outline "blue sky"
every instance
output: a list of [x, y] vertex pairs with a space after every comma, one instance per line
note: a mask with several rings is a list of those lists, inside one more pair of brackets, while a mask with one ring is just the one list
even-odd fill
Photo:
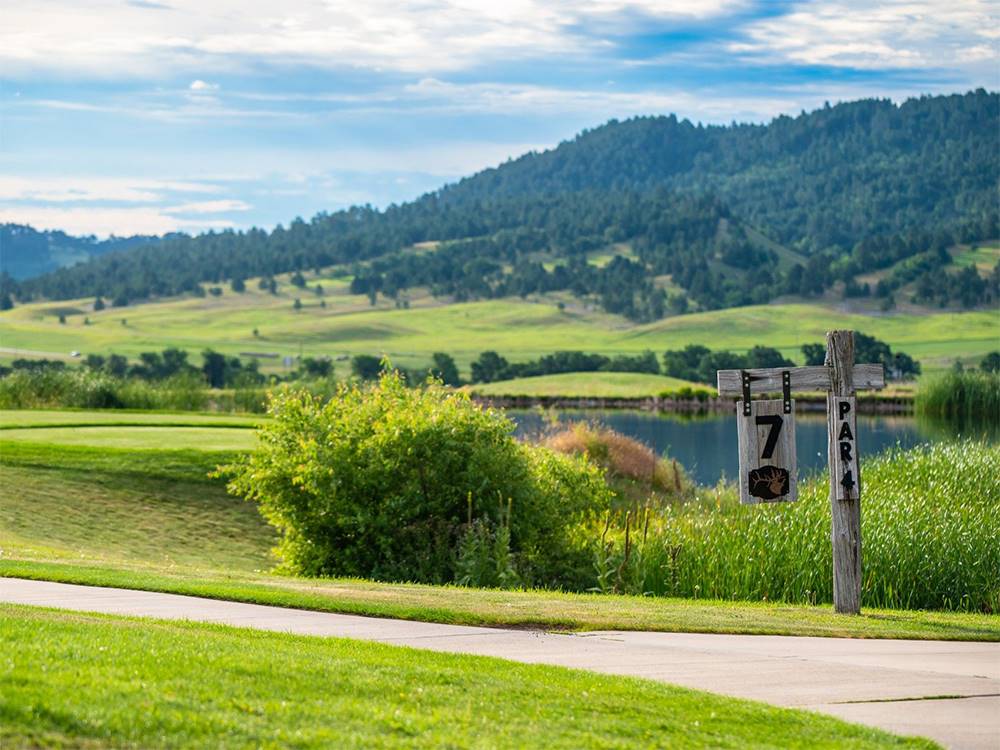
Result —
[[6, 6], [0, 30], [0, 220], [99, 236], [273, 225], [358, 203], [397, 203], [532, 149], [543, 150], [614, 117], [671, 113], [701, 122], [762, 121], [839, 101], [874, 96], [900, 101], [910, 96], [1000, 87], [1000, 16], [996, 2], [921, 0], [895, 2], [702, 0], [503, 1], [444, 0], [340, 2], [336, 0], [30, 0], [16, 0]]

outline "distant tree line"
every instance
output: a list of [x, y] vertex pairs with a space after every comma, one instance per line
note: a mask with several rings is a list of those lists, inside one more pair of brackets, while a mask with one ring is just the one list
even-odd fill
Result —
[[[713, 351], [701, 345], [689, 345], [681, 350], [669, 350], [664, 355], [664, 375], [698, 382], [715, 384], [717, 370], [728, 369], [782, 368], [795, 366], [794, 362], [786, 358], [776, 349], [764, 346], [755, 346], [745, 354], [719, 350]], [[855, 362], [883, 364], [888, 379], [896, 380], [911, 379], [920, 374], [920, 364], [904, 352], [893, 353], [888, 344], [863, 333], [855, 332]], [[824, 365], [826, 350], [824, 343], [804, 344], [801, 348], [804, 359], [803, 365]]]

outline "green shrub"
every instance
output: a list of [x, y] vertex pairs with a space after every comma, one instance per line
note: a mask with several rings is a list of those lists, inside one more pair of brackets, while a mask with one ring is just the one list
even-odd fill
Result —
[[[556, 455], [547, 449], [523, 445], [513, 439], [514, 424], [499, 411], [477, 407], [467, 396], [432, 382], [422, 389], [407, 389], [400, 375], [392, 371], [370, 385], [342, 385], [329, 403], [303, 390], [274, 393], [268, 409], [274, 419], [261, 429], [259, 448], [240, 463], [224, 468], [233, 493], [258, 502], [263, 516], [283, 533], [279, 553], [287, 571], [305, 575], [351, 575], [387, 580], [447, 582], [456, 580], [459, 541], [478, 521], [480, 541], [486, 544], [505, 524], [509, 529], [509, 545], [519, 579], [534, 585], [576, 585], [582, 581], [590, 553], [574, 546], [579, 536], [574, 531], [587, 514], [609, 506], [611, 496], [598, 469], [582, 459]], [[508, 517], [501, 522], [503, 508], [510, 506]]]

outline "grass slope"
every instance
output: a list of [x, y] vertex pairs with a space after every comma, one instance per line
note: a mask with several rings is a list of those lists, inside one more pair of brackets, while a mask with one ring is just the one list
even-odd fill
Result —
[[660, 746], [708, 747], [865, 748], [936, 747], [929, 740], [902, 738], [813, 713], [779, 708], [651, 682], [538, 665], [523, 665], [492, 658], [444, 654], [358, 641], [297, 636], [206, 625], [88, 615], [10, 606], [0, 608], [0, 626], [11, 657], [0, 677], [0, 743], [6, 748], [48, 746], [125, 747], [477, 747], [618, 748]]
[[516, 379], [472, 386], [471, 390], [476, 394], [487, 396], [527, 396], [531, 397], [554, 396], [593, 398], [640, 398], [686, 387], [705, 387], [682, 379], [644, 373], [590, 372], [584, 373], [566, 373]]
[[167, 445], [171, 451], [243, 451], [252, 449], [257, 442], [253, 428], [267, 418], [262, 416], [238, 416], [191, 413], [151, 413], [119, 411], [47, 410], [0, 410], [0, 452], [14, 450], [16, 444], [26, 443], [33, 445], [35, 450], [47, 452], [45, 446], [65, 446], [144, 450], [161, 450]]
[[179, 449], [197, 449], [207, 445], [216, 450], [251, 450], [255, 445], [255, 434], [249, 429], [207, 427], [111, 426], [74, 426], [63, 427], [12, 429], [3, 430], [3, 440], [35, 442], [41, 440], [53, 445], [105, 446], [114, 448], [159, 449], [166, 445]]
[[[229, 460], [231, 453], [207, 453], [185, 461], [186, 451], [165, 457], [159, 450], [143, 457], [134, 451], [99, 452], [93, 449], [59, 450], [58, 459], [52, 459], [52, 446], [0, 443], [0, 474], [4, 488], [0, 493], [0, 547], [4, 558], [15, 556], [40, 559], [84, 561], [91, 563], [142, 563], [166, 570], [194, 566], [243, 572], [266, 569], [272, 565], [268, 552], [276, 537], [252, 506], [227, 494], [221, 482], [207, 480], [207, 472], [220, 461]], [[144, 471], [163, 461], [159, 471]]]
[[161, 412], [114, 410], [0, 410], [0, 430], [11, 428], [91, 426], [133, 426], [154, 425], [164, 427], [230, 427], [249, 428], [261, 423], [266, 417], [259, 415], [241, 415], [186, 412]]
[[829, 607], [702, 601], [664, 598], [529, 591], [501, 591], [346, 580], [293, 579], [263, 572], [272, 564], [267, 552], [276, 542], [273, 531], [262, 523], [253, 506], [228, 496], [218, 480], [209, 480], [206, 474], [233, 454], [207, 451], [143, 451], [0, 442], [0, 575], [160, 591], [326, 611], [464, 624], [569, 629], [614, 629], [1000, 641], [1000, 617], [972, 614], [867, 610], [859, 617], [836, 617]]
[[[219, 297], [175, 299], [92, 312], [92, 300], [28, 304], [0, 314], [1, 354], [10, 359], [27, 350], [41, 355], [65, 357], [72, 351], [132, 355], [173, 345], [197, 353], [209, 346], [235, 356], [247, 352], [294, 355], [346, 357], [357, 353], [386, 354], [402, 366], [426, 365], [434, 351], [449, 352], [464, 369], [482, 350], [493, 349], [515, 362], [537, 357], [555, 350], [582, 350], [609, 354], [676, 349], [695, 342], [716, 349], [745, 350], [756, 344], [772, 346], [801, 361], [801, 344], [822, 341], [826, 329], [850, 328], [874, 335], [920, 359], [930, 369], [944, 367], [957, 357], [972, 359], [996, 348], [1000, 319], [999, 310], [955, 313], [867, 315], [843, 313], [836, 305], [804, 304], [767, 305], [692, 314], [640, 325], [597, 311], [565, 296], [446, 304], [423, 293], [411, 296], [410, 309], [397, 309], [384, 299], [373, 309], [365, 297], [349, 294], [347, 280], [323, 278], [325, 308], [314, 294], [284, 284], [278, 295], [266, 294], [251, 284], [244, 295], [227, 290]], [[262, 359], [265, 368], [280, 369], [280, 358]], [[291, 305], [295, 297], [303, 298], [304, 309], [296, 312]], [[76, 310], [60, 325], [58, 314]], [[346, 364], [337, 363], [339, 374], [346, 375]]]

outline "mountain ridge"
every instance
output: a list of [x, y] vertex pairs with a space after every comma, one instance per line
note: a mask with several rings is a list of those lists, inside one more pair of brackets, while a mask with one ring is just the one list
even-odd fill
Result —
[[[953, 244], [997, 237], [997, 181], [1000, 174], [1000, 95], [980, 89], [969, 93], [911, 99], [900, 104], [874, 99], [849, 102], [757, 125], [699, 126], [671, 115], [614, 120], [547, 151], [524, 155], [383, 211], [358, 206], [274, 228], [170, 238], [124, 252], [112, 252], [75, 267], [6, 286], [18, 299], [108, 296], [117, 304], [177, 293], [203, 293], [201, 285], [341, 264], [356, 278], [357, 292], [395, 296], [416, 285], [459, 300], [564, 289], [599, 299], [604, 309], [638, 320], [656, 319], [670, 312], [764, 302], [782, 293], [819, 294], [840, 280], [849, 286], [857, 275], [926, 253], [928, 274], [946, 263], [944, 249]], [[586, 261], [589, 252], [626, 241], [635, 252], [597, 269]], [[414, 253], [407, 248], [430, 241], [438, 243], [435, 252]], [[668, 276], [671, 295], [651, 281]], [[977, 304], [994, 294], [991, 287], [976, 295]]]

